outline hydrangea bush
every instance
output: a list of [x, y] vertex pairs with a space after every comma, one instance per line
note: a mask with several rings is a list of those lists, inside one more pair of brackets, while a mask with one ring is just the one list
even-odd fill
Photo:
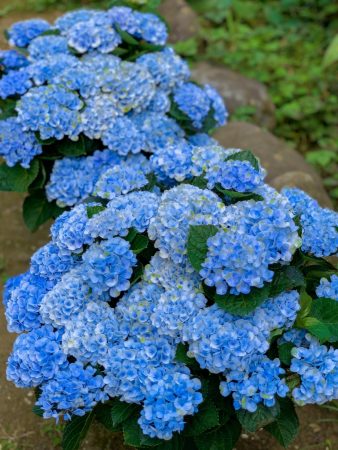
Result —
[[[120, 177], [128, 184], [129, 176], [141, 186], [149, 170], [147, 160], [153, 155], [154, 163], [159, 165], [159, 151], [164, 147], [176, 146], [175, 159], [183, 158], [182, 150], [192, 138], [195, 144], [208, 139], [206, 133], [226, 123], [227, 111], [219, 94], [210, 85], [200, 86], [191, 81], [188, 65], [168, 46], [166, 24], [155, 15], [120, 6], [107, 11], [93, 10], [82, 10], [66, 13], [51, 24], [41, 18], [16, 23], [7, 30], [8, 43], [16, 49], [0, 51], [0, 155], [5, 161], [0, 167], [0, 190], [29, 192], [22, 209], [27, 227], [34, 230], [49, 218], [55, 218], [66, 208], [72, 207], [95, 192], [104, 192], [106, 185]], [[169, 159], [166, 164], [177, 164]]]
[[8, 361], [7, 376], [17, 387], [36, 388], [35, 413], [66, 422], [63, 445], [64, 449], [77, 449], [92, 421], [98, 421], [111, 431], [122, 431], [127, 445], [137, 448], [219, 450], [234, 448], [242, 429], [252, 432], [264, 427], [286, 448], [297, 435], [298, 421], [294, 405], [322, 404], [338, 398], [338, 277], [333, 267], [324, 257], [338, 253], [338, 214], [322, 208], [304, 192], [290, 187], [279, 193], [264, 182], [265, 171], [251, 151], [223, 148], [206, 136], [195, 138], [160, 148], [148, 159], [139, 154], [130, 156], [136, 165], [116, 165], [101, 176], [91, 196], [57, 218], [51, 229], [51, 241], [33, 255], [28, 272], [7, 281], [4, 298], [9, 331], [19, 333]]

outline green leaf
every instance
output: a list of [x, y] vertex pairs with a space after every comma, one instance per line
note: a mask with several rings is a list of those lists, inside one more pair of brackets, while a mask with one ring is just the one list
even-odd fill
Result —
[[241, 427], [237, 420], [233, 419], [222, 427], [214, 431], [207, 433], [202, 434], [195, 438], [196, 447], [200, 450], [233, 450], [239, 438], [241, 431]]
[[80, 448], [81, 443], [85, 437], [91, 424], [95, 416], [94, 410], [84, 416], [76, 416], [69, 422], [67, 424], [64, 430], [62, 445], [63, 450], [76, 450]]
[[134, 269], [130, 282], [131, 286], [132, 286], [142, 279], [143, 274], [144, 272], [144, 268], [143, 264], [139, 263]]
[[224, 160], [226, 161], [233, 160], [246, 161], [250, 162], [253, 167], [258, 171], [260, 167], [259, 161], [250, 150], [243, 150], [229, 156]]
[[93, 206], [87, 206], [86, 210], [87, 214], [87, 215], [89, 219], [93, 217], [97, 214], [98, 214], [106, 209], [105, 206], [101, 205], [97, 205]]
[[270, 286], [271, 285], [267, 284], [261, 288], [252, 288], [249, 294], [242, 294], [238, 295], [228, 294], [222, 296], [217, 294], [213, 297], [216, 304], [221, 308], [230, 313], [236, 315], [244, 316], [248, 314], [254, 310], [270, 297]]
[[296, 327], [297, 326], [301, 327], [301, 323], [303, 319], [309, 315], [311, 308], [313, 299], [312, 301], [311, 295], [310, 297], [305, 290], [306, 289], [302, 289], [300, 295], [300, 305], [301, 307], [297, 315], [296, 323]]
[[153, 439], [143, 434], [142, 430], [138, 424], [138, 420], [139, 414], [135, 414], [126, 421], [123, 425], [123, 432], [125, 444], [135, 447], [140, 447], [147, 446], [151, 447], [159, 445], [162, 441], [158, 439]]
[[203, 189], [207, 188], [207, 183], [208, 183], [206, 179], [202, 176], [198, 176], [188, 181], [188, 183], [201, 189]]
[[95, 419], [98, 421], [106, 428], [110, 431], [113, 432], [121, 431], [122, 429], [121, 424], [116, 425], [114, 424], [111, 412], [111, 405], [109, 404], [99, 404], [95, 409]]
[[323, 61], [323, 66], [326, 67], [338, 61], [338, 33], [333, 39], [330, 44], [325, 53]]
[[31, 162], [30, 168], [26, 169], [23, 168], [18, 164], [13, 167], [9, 167], [4, 163], [0, 165], [0, 191], [5, 191], [26, 192], [31, 183], [34, 181], [38, 174], [39, 170], [39, 163], [36, 159]]
[[137, 410], [137, 406], [135, 404], [131, 404], [127, 403], [117, 400], [117, 402], [116, 400], [112, 406], [111, 405], [110, 411], [112, 419], [114, 425], [118, 425], [122, 423], [128, 419], [131, 415], [135, 413], [135, 410]]
[[32, 412], [39, 417], [43, 417], [43, 411], [39, 406], [35, 405], [32, 408]]
[[219, 416], [217, 409], [214, 403], [209, 398], [200, 405], [199, 410], [192, 418], [190, 422], [185, 429], [185, 434], [188, 436], [197, 436], [207, 431], [220, 425]]
[[47, 174], [45, 166], [42, 160], [39, 160], [39, 169], [37, 177], [35, 178], [33, 182], [29, 185], [28, 192], [31, 193], [36, 190], [43, 189], [45, 185], [47, 178]]
[[0, 120], [4, 120], [10, 117], [13, 117], [17, 115], [15, 109], [17, 102], [17, 101], [12, 99], [8, 99], [4, 100], [0, 99]]
[[194, 56], [197, 54], [198, 50], [198, 46], [197, 39], [195, 38], [191, 38], [186, 40], [177, 42], [173, 47], [177, 53], [183, 56]]
[[58, 152], [65, 156], [70, 157], [74, 157], [78, 156], [85, 155], [87, 151], [86, 146], [85, 138], [81, 135], [78, 141], [73, 141], [69, 139], [65, 139], [59, 142], [58, 141], [57, 148]]
[[314, 335], [322, 341], [338, 341], [338, 303], [335, 299], [320, 298], [313, 301], [309, 315], [309, 316], [302, 320], [302, 325]]
[[205, 261], [208, 249], [207, 244], [207, 240], [218, 232], [218, 227], [211, 225], [192, 225], [189, 229], [188, 239], [187, 246], [187, 252], [189, 261], [196, 271], [201, 271], [202, 263]]
[[278, 346], [278, 353], [280, 361], [287, 366], [290, 366], [292, 357], [291, 352], [291, 351], [294, 346], [294, 344], [290, 342], [286, 342]]
[[137, 40], [127, 32], [123, 30], [116, 24], [115, 23], [115, 28], [118, 33], [121, 37], [123, 41], [132, 46], [139, 46], [140, 42], [140, 41]]
[[282, 399], [282, 397], [279, 401], [280, 408], [280, 412], [275, 421], [265, 426], [265, 429], [276, 438], [279, 443], [285, 448], [288, 447], [297, 435], [299, 427], [299, 422], [293, 403], [290, 399], [286, 398]]
[[161, 441], [161, 443], [156, 448], [156, 450], [183, 450], [183, 448], [187, 450], [191, 448], [192, 447], [187, 446], [186, 448], [185, 444], [184, 446], [185, 440], [181, 435], [175, 433], [172, 439], [168, 441]]
[[305, 286], [305, 280], [301, 270], [296, 267], [292, 266], [286, 266], [281, 269], [275, 272], [275, 277], [274, 275], [273, 281], [271, 285], [270, 294], [271, 297], [275, 297], [283, 292], [296, 288], [303, 287]]
[[255, 193], [249, 193], [251, 192], [245, 193], [239, 192], [232, 190], [224, 189], [218, 184], [214, 187], [217, 192], [222, 194], [222, 198], [227, 201], [229, 199], [235, 201], [233, 202], [250, 200], [261, 201], [265, 199], [260, 195]]
[[259, 404], [256, 411], [252, 413], [248, 411], [243, 409], [236, 411], [237, 418], [245, 430], [250, 432], [254, 432], [270, 423], [274, 421], [280, 412], [280, 408], [278, 402], [272, 407], [268, 408], [262, 404]]
[[23, 215], [24, 221], [26, 225], [30, 231], [36, 231], [39, 227], [41, 225], [50, 219], [55, 218], [59, 215], [65, 210], [57, 206], [55, 202], [50, 202], [46, 199], [44, 191], [36, 191], [36, 192], [27, 197], [24, 201], [23, 208]]
[[131, 248], [135, 254], [139, 254], [140, 253], [148, 247], [149, 242], [149, 238], [146, 236], [141, 234], [137, 234], [135, 238], [132, 240], [131, 244]]
[[179, 343], [177, 346], [175, 358], [176, 361], [183, 363], [189, 366], [194, 365], [196, 365], [196, 360], [193, 358], [188, 357], [187, 353], [188, 351], [188, 344]]

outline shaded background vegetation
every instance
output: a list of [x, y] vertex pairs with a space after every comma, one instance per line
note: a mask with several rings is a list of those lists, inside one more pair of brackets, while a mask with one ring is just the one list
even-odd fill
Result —
[[[325, 55], [338, 29], [338, 3], [331, 0], [187, 0], [200, 16], [201, 28], [199, 34], [195, 37], [176, 45], [176, 50], [191, 61], [206, 60], [220, 63], [247, 76], [258, 80], [265, 84], [276, 107], [276, 123], [275, 134], [286, 140], [306, 157], [309, 162], [317, 167], [324, 179], [324, 183], [333, 200], [338, 203], [338, 80], [337, 76], [338, 40], [336, 42], [336, 49], [331, 48], [331, 61], [324, 65]], [[83, 1], [79, 0], [14, 0], [0, 12], [5, 14], [13, 10], [26, 9], [42, 11], [48, 8], [70, 9], [81, 6], [92, 6], [107, 7], [124, 2], [116, 0]], [[255, 113], [253, 106], [238, 109], [232, 119], [250, 121]], [[162, 0], [129, 0], [140, 8], [155, 8]]]

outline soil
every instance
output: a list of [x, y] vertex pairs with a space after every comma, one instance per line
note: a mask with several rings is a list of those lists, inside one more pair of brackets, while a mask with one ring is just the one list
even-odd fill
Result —
[[[6, 361], [16, 336], [7, 332], [3, 308], [1, 303], [0, 311], [0, 450], [55, 450], [60, 448], [60, 434], [56, 431], [52, 422], [43, 420], [34, 415], [31, 411], [34, 401], [34, 395], [32, 390], [19, 389], [5, 379]], [[1, 291], [4, 280], [8, 277], [26, 271], [29, 264], [30, 257], [35, 250], [48, 241], [49, 223], [33, 235], [24, 226], [21, 214], [22, 195], [14, 193], [0, 193], [0, 265]], [[338, 450], [338, 414], [319, 407], [313, 406], [302, 408], [299, 412], [301, 431], [295, 442], [290, 446], [290, 450]], [[108, 433], [100, 425], [94, 425], [90, 431], [82, 447], [83, 450], [120, 450], [127, 449], [122, 443], [121, 435]], [[242, 434], [236, 450], [279, 450], [283, 449], [263, 430], [255, 434]], [[52, 11], [47, 14], [23, 13], [9, 14], [0, 18], [0, 32], [8, 27], [13, 22], [34, 16], [42, 16], [52, 20], [57, 16], [58, 12]], [[0, 9], [9, 6], [9, 1], [0, 0]], [[6, 48], [6, 41], [0, 38], [0, 48]]]

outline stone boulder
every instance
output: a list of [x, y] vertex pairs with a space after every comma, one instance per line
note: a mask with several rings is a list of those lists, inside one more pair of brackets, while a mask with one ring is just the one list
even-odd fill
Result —
[[256, 110], [253, 120], [259, 125], [268, 129], [273, 129], [275, 125], [275, 107], [270, 98], [266, 87], [258, 81], [248, 78], [223, 66], [205, 62], [199, 62], [193, 68], [192, 73], [195, 80], [202, 84], [210, 84], [218, 90], [223, 97], [230, 114], [236, 111], [239, 107], [248, 106], [253, 106]]
[[239, 148], [252, 150], [255, 155], [260, 159], [262, 164], [267, 171], [267, 182], [279, 190], [285, 186], [298, 187], [310, 194], [313, 198], [317, 199], [322, 206], [332, 208], [332, 203], [327, 193], [324, 188], [320, 177], [313, 167], [309, 165], [299, 153], [291, 148], [284, 142], [276, 137], [271, 133], [256, 126], [245, 122], [231, 122], [216, 132], [214, 136], [225, 148]]
[[169, 25], [170, 37], [169, 36], [170, 42], [175, 43], [182, 40], [186, 40], [196, 35], [199, 30], [199, 23], [198, 16], [195, 11], [191, 8], [185, 0], [164, 0], [160, 6], [159, 11]]

